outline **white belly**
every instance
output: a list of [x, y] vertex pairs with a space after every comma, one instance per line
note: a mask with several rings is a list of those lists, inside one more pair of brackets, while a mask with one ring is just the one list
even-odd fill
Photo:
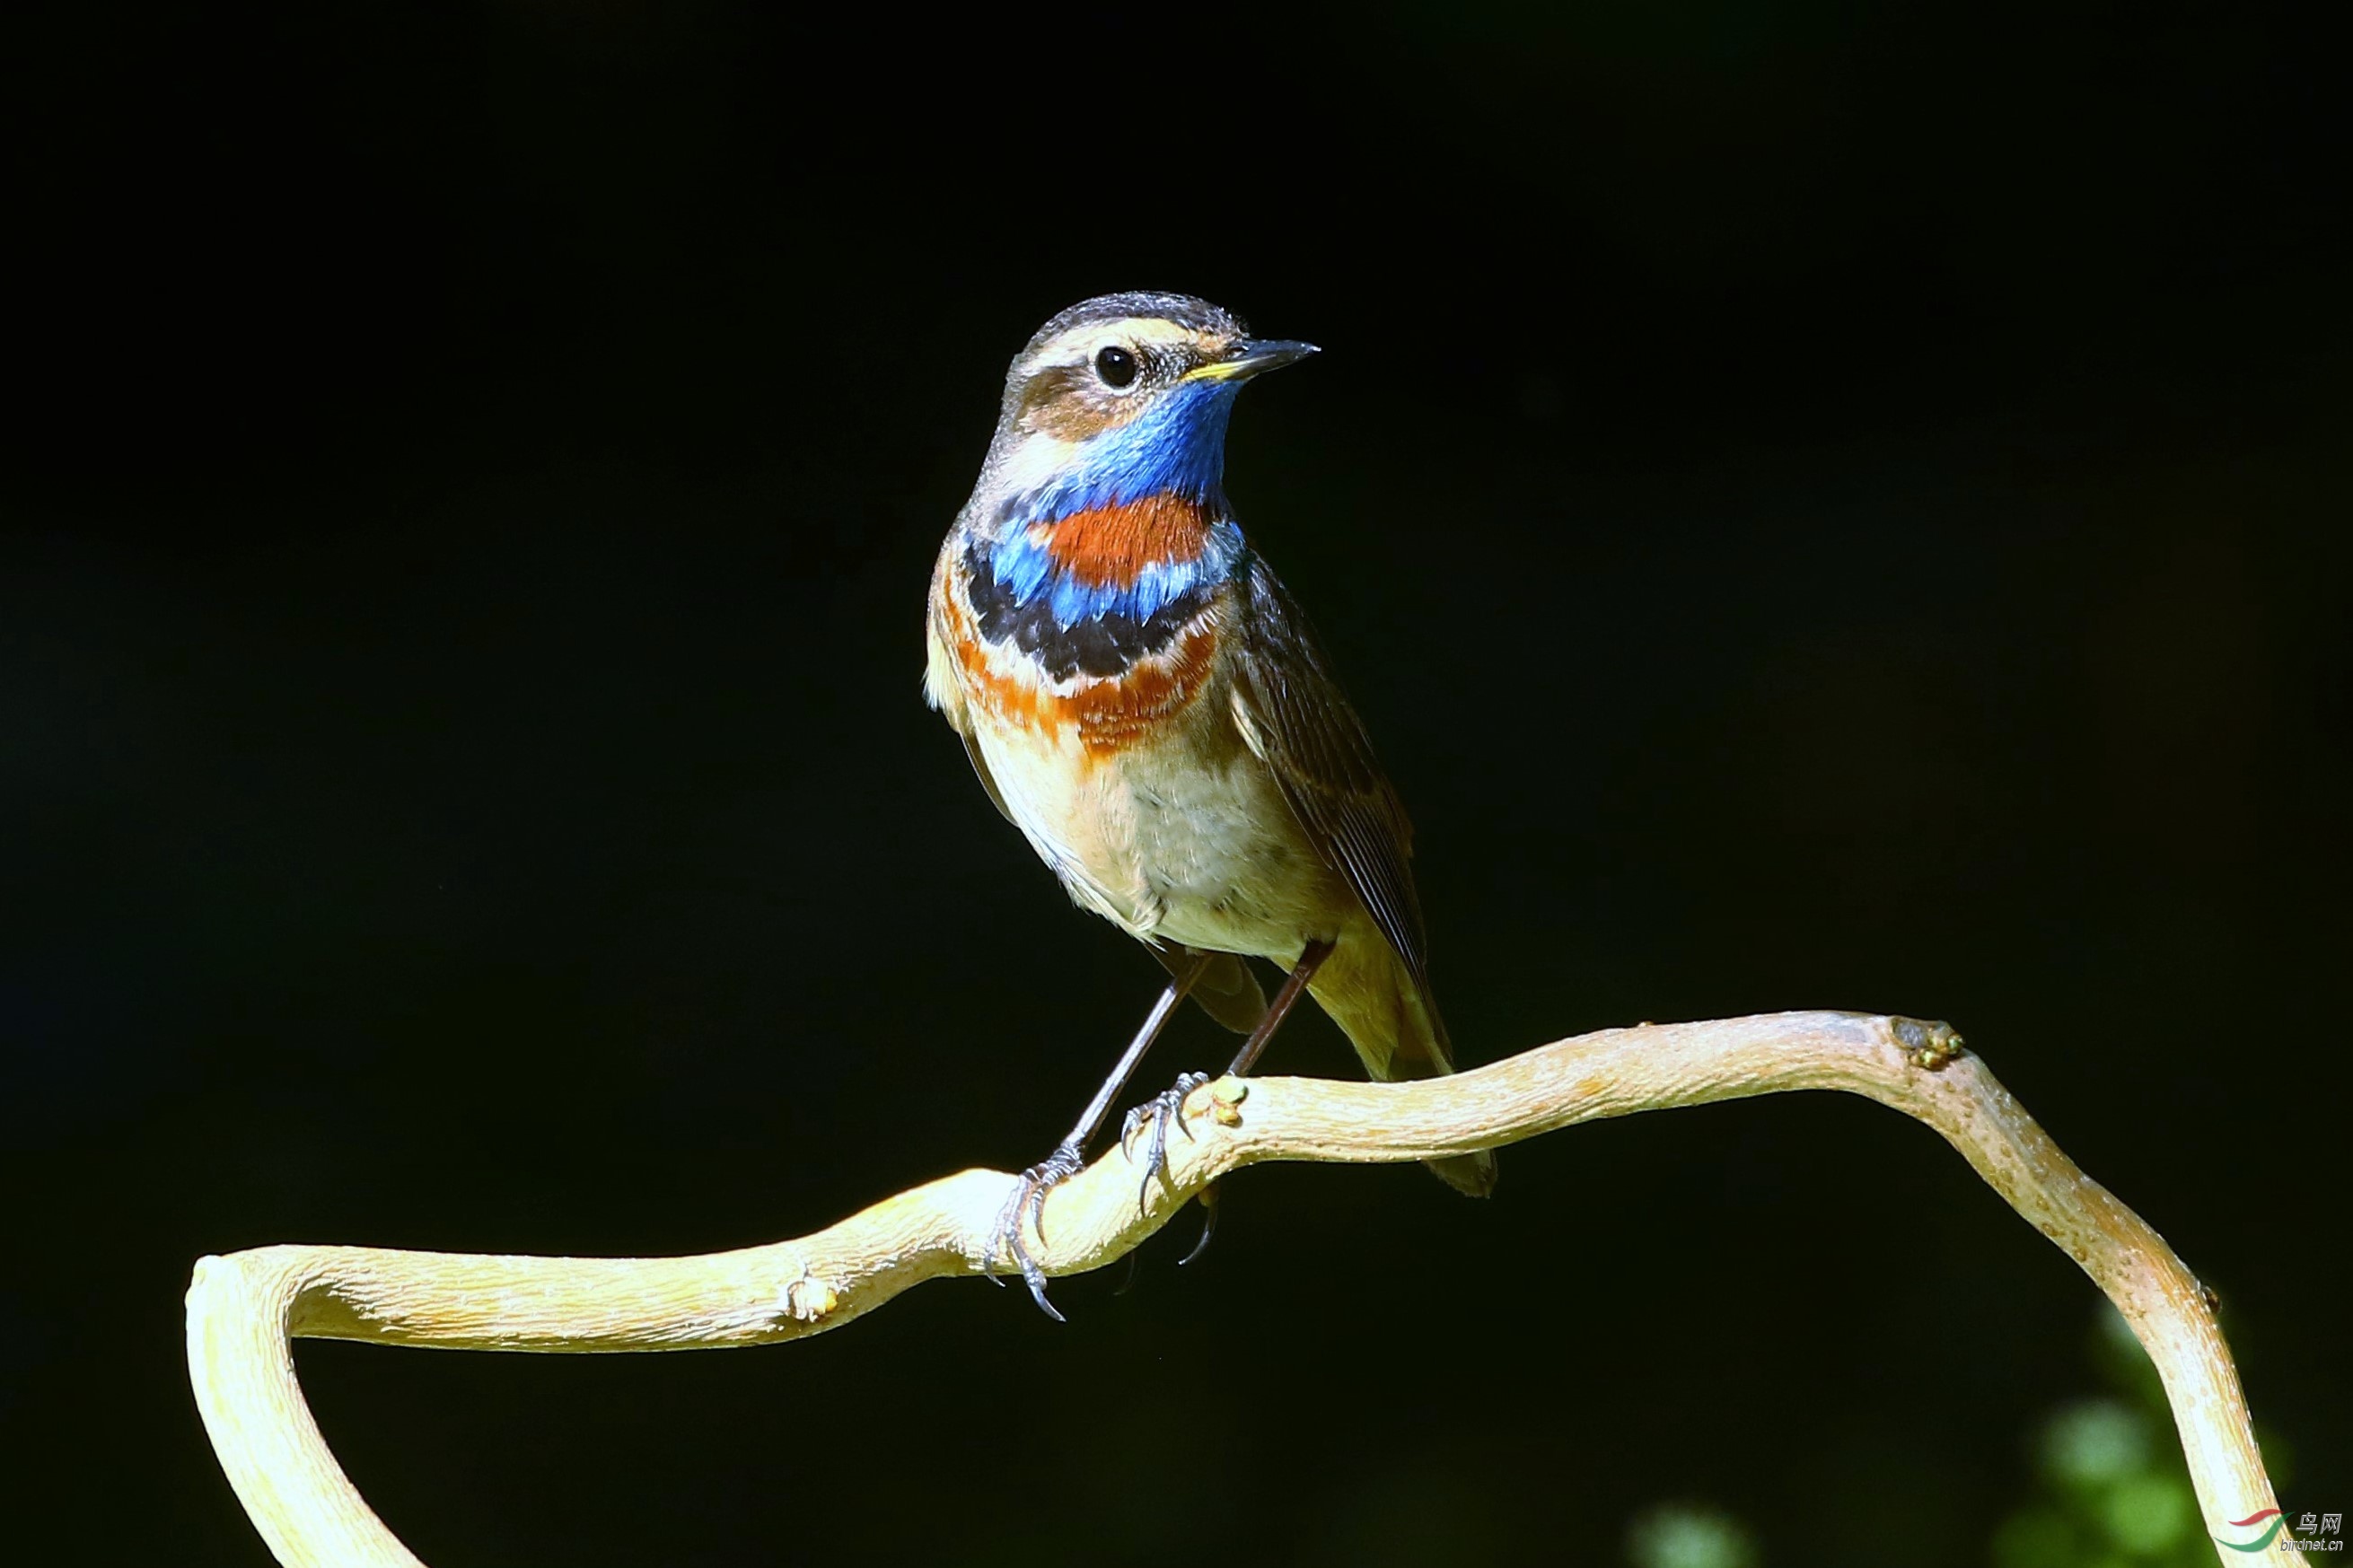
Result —
[[1042, 746], [1035, 731], [1011, 732], [982, 721], [976, 736], [1008, 809], [1077, 901], [1138, 936], [1293, 962], [1307, 938], [1332, 936], [1346, 899], [1335, 876], [1317, 859], [1263, 763], [1242, 744], [1216, 701], [1197, 703], [1195, 721], [1162, 742], [1137, 744], [1110, 755], [1089, 754], [1075, 738]]

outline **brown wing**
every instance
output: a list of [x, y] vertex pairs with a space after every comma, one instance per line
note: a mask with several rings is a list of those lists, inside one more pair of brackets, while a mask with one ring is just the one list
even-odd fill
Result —
[[1335, 680], [1303, 613], [1270, 569], [1253, 556], [1249, 563], [1241, 597], [1241, 653], [1233, 697], [1236, 721], [1250, 749], [1269, 766], [1297, 818], [1329, 864], [1342, 873], [1427, 994], [1426, 940], [1421, 911], [1409, 868], [1411, 828], [1403, 805], [1377, 763], [1366, 731]]

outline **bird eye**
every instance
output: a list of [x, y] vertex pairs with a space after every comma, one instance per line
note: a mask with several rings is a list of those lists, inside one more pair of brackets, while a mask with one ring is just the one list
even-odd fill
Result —
[[1115, 389], [1124, 389], [1134, 382], [1138, 370], [1137, 359], [1128, 349], [1111, 344], [1100, 350], [1094, 361], [1097, 374], [1105, 384]]

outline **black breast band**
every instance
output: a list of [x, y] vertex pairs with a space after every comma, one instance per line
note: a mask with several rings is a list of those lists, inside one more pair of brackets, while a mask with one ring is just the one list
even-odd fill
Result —
[[1116, 610], [1063, 627], [1054, 617], [1051, 579], [1041, 584], [1025, 601], [1011, 585], [996, 580], [987, 551], [976, 542], [966, 552], [969, 601], [981, 636], [991, 642], [1009, 642], [1039, 662], [1051, 679], [1061, 680], [1081, 673], [1096, 678], [1122, 675], [1138, 658], [1159, 652], [1173, 642], [1180, 629], [1210, 605], [1221, 584], [1208, 580], [1182, 592], [1145, 619]]

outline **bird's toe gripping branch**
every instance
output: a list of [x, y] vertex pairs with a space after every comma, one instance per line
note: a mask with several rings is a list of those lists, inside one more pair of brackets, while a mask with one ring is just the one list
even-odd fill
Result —
[[[1177, 1204], [1193, 1195], [1213, 1203], [1214, 1186], [1203, 1186], [1198, 1194], [1188, 1193], [1171, 1169], [1169, 1129], [1175, 1126], [1188, 1142], [1198, 1142], [1192, 1122], [1206, 1118], [1229, 1131], [1241, 1126], [1240, 1106], [1250, 1093], [1248, 1082], [1229, 1077], [1213, 1080], [1201, 1073], [1186, 1073], [1171, 1088], [1137, 1107], [1125, 1118], [1119, 1144], [1128, 1165], [1143, 1164], [1134, 1219], [1127, 1223], [1141, 1234], [1155, 1228], [1154, 1186]], [[1066, 1321], [1047, 1297], [1047, 1210], [1050, 1195], [1085, 1172], [1093, 1180], [1079, 1146], [1065, 1142], [1047, 1159], [1013, 1178], [1007, 1196], [985, 1232], [972, 1258], [978, 1272], [1001, 1285], [1000, 1272], [1018, 1270], [1039, 1308], [1058, 1321]], [[1082, 1233], [1102, 1226], [1103, 1218], [1091, 1197], [1076, 1210]], [[1058, 1219], [1055, 1232], [1067, 1247], [1073, 1239], [1062, 1234], [1067, 1221]], [[1198, 1254], [1211, 1227], [1205, 1226], [1203, 1240], [1187, 1254], [1187, 1262]]]
[[[1137, 1198], [1138, 1215], [1147, 1214], [1153, 1183], [1156, 1178], [1165, 1189], [1175, 1193], [1167, 1164], [1167, 1130], [1172, 1123], [1191, 1141], [1195, 1136], [1186, 1116], [1196, 1090], [1207, 1089], [1199, 1109], [1227, 1130], [1240, 1127], [1242, 1118], [1239, 1108], [1250, 1093], [1248, 1082], [1231, 1076], [1213, 1080], [1202, 1073], [1187, 1073], [1169, 1089], [1130, 1112], [1122, 1128], [1122, 1152], [1134, 1163], [1133, 1143], [1148, 1120], [1152, 1131]], [[1204, 1214], [1201, 1235], [1177, 1264], [1181, 1268], [1195, 1261], [1206, 1249], [1216, 1231], [1219, 1188], [1212, 1182], [1197, 1194]]]
[[[187, 1353], [195, 1401], [231, 1485], [281, 1563], [416, 1565], [343, 1473], [302, 1400], [290, 1339], [322, 1336], [482, 1351], [657, 1351], [782, 1342], [848, 1324], [921, 1282], [1041, 1261], [1060, 1271], [1098, 1268], [1122, 1258], [1206, 1184], [1229, 1170], [1272, 1160], [1395, 1163], [1496, 1145], [1603, 1119], [1782, 1091], [1834, 1089], [1870, 1098], [1936, 1130], [2011, 1207], [2080, 1265], [2126, 1317], [2162, 1377], [2208, 1531], [2278, 1509], [2211, 1295], [2148, 1225], [2074, 1164], [1947, 1026], [1915, 1019], [1824, 1011], [1601, 1030], [1449, 1077], [1392, 1084], [1224, 1078], [1183, 1095], [1171, 1109], [1194, 1139], [1165, 1146], [1166, 1192], [1135, 1214], [1133, 1163], [1107, 1160], [1064, 1178], [1057, 1159], [1019, 1176], [969, 1169], [892, 1195], [812, 1235], [758, 1247], [671, 1258], [516, 1258], [332, 1247], [269, 1247], [199, 1263], [188, 1292]], [[2223, 1560], [2295, 1568], [2289, 1542], [2247, 1552], [2226, 1537], [2214, 1549]], [[1008, 1236], [1008, 1220], [1029, 1225], [1054, 1207], [1053, 1232]]]
[[1173, 1124], [1189, 1139], [1194, 1135], [1184, 1115], [1188, 1097], [1211, 1081], [1206, 1074], [1187, 1071], [1170, 1088], [1130, 1110], [1123, 1122], [1120, 1138], [1121, 1152], [1134, 1163], [1134, 1144], [1148, 1127], [1149, 1138], [1136, 1199], [1139, 1215], [1148, 1210], [1151, 1189], [1155, 1178], [1168, 1189], [1167, 1133]]
[[1009, 1257], [1021, 1274], [1038, 1307], [1057, 1321], [1065, 1321], [1046, 1296], [1046, 1274], [1029, 1249], [1023, 1237], [1025, 1224], [1034, 1228], [1041, 1243], [1046, 1239], [1043, 1218], [1045, 1200], [1051, 1190], [1083, 1168], [1083, 1152], [1074, 1144], [1064, 1143], [1041, 1163], [1028, 1169], [1016, 1181], [1013, 1191], [992, 1227], [980, 1268], [984, 1276], [1001, 1285], [997, 1271], [999, 1261]]

